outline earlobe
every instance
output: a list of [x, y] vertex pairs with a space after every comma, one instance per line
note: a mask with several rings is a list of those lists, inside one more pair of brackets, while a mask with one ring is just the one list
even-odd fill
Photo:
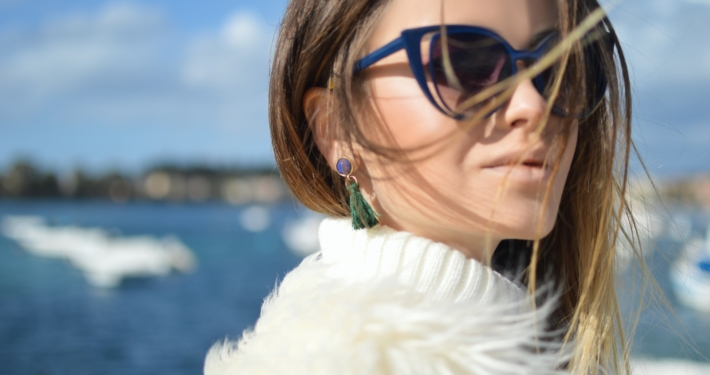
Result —
[[344, 143], [335, 124], [330, 124], [331, 114], [332, 97], [329, 89], [318, 87], [312, 87], [306, 91], [303, 100], [303, 107], [305, 116], [314, 138], [316, 145], [331, 167], [335, 170], [335, 165], [338, 159], [346, 155], [345, 150]]

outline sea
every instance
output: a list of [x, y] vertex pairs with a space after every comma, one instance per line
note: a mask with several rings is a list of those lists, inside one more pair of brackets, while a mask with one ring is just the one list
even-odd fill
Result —
[[[0, 201], [0, 219], [7, 216], [40, 216], [54, 226], [74, 225], [89, 228], [102, 228], [117, 236], [175, 236], [194, 253], [198, 264], [192, 273], [175, 273], [168, 276], [124, 280], [118, 288], [102, 288], [90, 285], [81, 272], [64, 260], [32, 256], [16, 242], [0, 234], [0, 375], [110, 375], [201, 374], [205, 355], [210, 346], [226, 338], [237, 339], [244, 330], [255, 324], [263, 300], [285, 274], [303, 259], [288, 249], [282, 236], [283, 226], [306, 215], [307, 210], [292, 202], [261, 206], [270, 214], [259, 228], [244, 226], [243, 213], [254, 206], [235, 206], [220, 202], [197, 203], [135, 202], [122, 204], [100, 201]], [[710, 315], [684, 307], [675, 300], [667, 273], [683, 247], [683, 242], [666, 239], [653, 243], [654, 250], [647, 255], [649, 270], [656, 278], [659, 292], [650, 291], [645, 294], [660, 298], [639, 300], [638, 269], [632, 264], [620, 279], [620, 301], [629, 325], [637, 320], [632, 349], [633, 358], [662, 359], [707, 362], [710, 357]], [[641, 305], [640, 316], [633, 315]]]

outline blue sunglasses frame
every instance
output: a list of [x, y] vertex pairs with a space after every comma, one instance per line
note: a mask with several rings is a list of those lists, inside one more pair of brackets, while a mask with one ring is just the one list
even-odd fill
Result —
[[[427, 83], [425, 67], [421, 58], [421, 40], [427, 34], [442, 30], [441, 25], [423, 27], [403, 30], [399, 37], [370, 53], [356, 62], [353, 73], [356, 74], [377, 62], [405, 48], [410, 68], [415, 79], [428, 100], [442, 113], [457, 120], [462, 120], [466, 118], [466, 114], [456, 112], [447, 107], [443, 108], [434, 97]], [[502, 45], [508, 53], [511, 63], [511, 76], [518, 72], [516, 61], [538, 61], [548, 50], [549, 44], [557, 38], [558, 33], [553, 33], [541, 41], [535, 50], [517, 50], [498, 34], [488, 29], [480, 27], [467, 25], [444, 25], [447, 35], [464, 34], [473, 34], [482, 35], [494, 39]], [[606, 92], [607, 82], [606, 76], [600, 73], [597, 77], [597, 92], [596, 105], [600, 102]], [[544, 96], [545, 84], [540, 74], [533, 78], [533, 83], [538, 92]], [[554, 105], [552, 111], [556, 116], [568, 117], [566, 111]], [[597, 106], [593, 109], [574, 117], [582, 118], [587, 117]], [[433, 44], [441, 34], [435, 34], [432, 38]], [[489, 115], [498, 110], [494, 109]]]

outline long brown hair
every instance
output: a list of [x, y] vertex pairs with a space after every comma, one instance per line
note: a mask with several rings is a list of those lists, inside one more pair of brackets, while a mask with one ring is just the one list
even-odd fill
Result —
[[[580, 124], [577, 147], [564, 190], [556, 223], [551, 233], [533, 246], [526, 281], [533, 290], [537, 279], [551, 279], [562, 292], [557, 313], [559, 326], [567, 327], [566, 341], [574, 342], [575, 350], [569, 368], [578, 373], [597, 373], [600, 365], [615, 373], [628, 371], [628, 350], [623, 334], [615, 287], [615, 247], [622, 215], [629, 215], [628, 220], [633, 223], [625, 197], [631, 142], [631, 104], [629, 77], [623, 52], [609, 20], [603, 16], [596, 28], [606, 30], [612, 37], [615, 49], [604, 56], [604, 68], [609, 81], [608, 92], [600, 107]], [[390, 155], [395, 152], [371, 140], [359, 125], [363, 109], [367, 112], [367, 90], [363, 81], [352, 74], [355, 61], [364, 54], [364, 46], [387, 0], [291, 0], [284, 16], [275, 49], [269, 92], [269, 111], [272, 140], [276, 158], [282, 177], [297, 199], [310, 209], [331, 216], [345, 216], [349, 214], [346, 192], [340, 179], [317, 148], [303, 106], [304, 95], [310, 87], [326, 87], [330, 79], [334, 80], [332, 117], [330, 121], [341, 137], [379, 154]], [[558, 0], [559, 26], [562, 37], [570, 35], [591, 13], [600, 8], [597, 0]], [[567, 79], [583, 82], [583, 61], [579, 54], [568, 53], [561, 57], [567, 61]], [[580, 100], [579, 94], [573, 93], [569, 101]], [[638, 244], [631, 230], [631, 243]]]

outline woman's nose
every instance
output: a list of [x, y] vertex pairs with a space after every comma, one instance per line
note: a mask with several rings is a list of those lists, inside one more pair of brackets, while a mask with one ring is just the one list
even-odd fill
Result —
[[504, 111], [501, 125], [509, 129], [522, 126], [537, 126], [540, 120], [544, 114], [547, 106], [547, 102], [534, 85], [531, 79], [526, 79], [519, 83], [506, 105], [502, 108]]

